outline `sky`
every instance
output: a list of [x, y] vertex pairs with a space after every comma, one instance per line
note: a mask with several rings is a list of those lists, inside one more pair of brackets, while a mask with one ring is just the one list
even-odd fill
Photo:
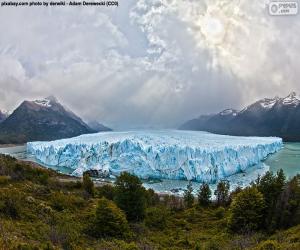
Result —
[[287, 95], [293, 91], [300, 92], [300, 72], [299, 68], [300, 52], [300, 15], [292, 16], [272, 16], [268, 14], [268, 0], [119, 0], [119, 7], [0, 7], [0, 109], [12, 111], [25, 99], [30, 100], [54, 95], [65, 105], [85, 120], [96, 120], [117, 129], [138, 128], [176, 128], [187, 120], [203, 114], [215, 113], [227, 108], [239, 109], [261, 98]]

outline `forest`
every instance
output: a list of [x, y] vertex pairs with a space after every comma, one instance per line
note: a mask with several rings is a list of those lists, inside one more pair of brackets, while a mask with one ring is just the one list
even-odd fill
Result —
[[231, 192], [229, 183], [221, 180], [213, 194], [208, 185], [203, 183], [198, 190], [194, 190], [191, 182], [187, 187], [183, 197], [158, 194], [151, 189], [146, 191], [138, 177], [125, 172], [118, 177], [113, 185], [109, 184], [98, 186], [94, 184], [87, 172], [82, 179], [76, 180], [40, 167], [35, 164], [23, 162], [9, 156], [0, 155], [0, 249], [129, 249], [196, 249], [210, 250], [221, 249], [300, 249], [300, 175], [287, 179], [281, 169], [276, 173], [268, 172], [259, 178], [248, 187], [244, 188], [238, 188]]

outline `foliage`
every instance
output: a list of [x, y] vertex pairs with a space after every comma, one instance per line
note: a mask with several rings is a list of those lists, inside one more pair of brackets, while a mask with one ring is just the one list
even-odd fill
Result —
[[268, 240], [263, 242], [257, 247], [257, 250], [276, 250], [280, 249], [280, 247], [279, 245], [276, 241], [272, 240]]
[[96, 189], [96, 193], [99, 198], [104, 197], [109, 200], [114, 200], [115, 195], [116, 191], [116, 188], [114, 186], [107, 184], [100, 187], [97, 187]]
[[187, 188], [184, 192], [184, 201], [185, 207], [190, 208], [193, 206], [194, 200], [193, 191], [192, 182], [190, 181], [187, 186]]
[[66, 194], [62, 193], [64, 192], [59, 192], [55, 191], [57, 192], [53, 192], [50, 198], [50, 204], [52, 208], [58, 211], [62, 211], [66, 209], [71, 209], [69, 210], [75, 209], [84, 205], [85, 201], [80, 197], [74, 195]]
[[146, 226], [150, 228], [155, 229], [163, 230], [166, 226], [168, 213], [165, 208], [161, 207], [151, 207], [146, 210], [145, 223]]
[[0, 175], [9, 177], [11, 180], [16, 181], [28, 180], [39, 183], [43, 184], [47, 184], [49, 178], [53, 173], [49, 170], [38, 167], [35, 168], [31, 167], [29, 163], [24, 163], [22, 164], [15, 159], [9, 156], [0, 154]]
[[263, 215], [263, 211], [265, 207], [264, 196], [254, 187], [248, 187], [236, 195], [230, 207], [231, 215], [229, 221], [229, 225], [231, 229], [237, 232], [246, 232], [256, 230], [260, 228], [262, 223]]
[[229, 192], [230, 186], [228, 181], [220, 181], [217, 185], [217, 187], [214, 193], [216, 197], [216, 202], [218, 206], [226, 206], [228, 204], [229, 200]]
[[159, 199], [159, 195], [156, 193], [155, 193], [153, 189], [147, 189], [145, 195], [146, 199], [146, 203], [147, 207], [155, 206], [158, 205], [160, 200]]
[[211, 195], [212, 193], [208, 184], [206, 183], [202, 183], [199, 189], [198, 194], [198, 202], [199, 206], [203, 206], [205, 207], [209, 205], [211, 201]]
[[258, 189], [263, 195], [265, 202], [264, 220], [264, 224], [265, 228], [269, 230], [273, 230], [277, 227], [275, 219], [276, 215], [275, 216], [276, 210], [276, 205], [280, 196], [282, 191], [283, 191], [285, 183], [285, 177], [282, 170], [279, 170], [276, 175], [269, 171], [262, 177], [257, 179], [256, 184], [256, 185]]
[[1, 191], [0, 194], [0, 214], [2, 214], [13, 219], [16, 219], [20, 217], [21, 209], [20, 203], [20, 199], [21, 199], [18, 193], [11, 192], [7, 190], [8, 191]]
[[92, 197], [93, 197], [95, 192], [94, 188], [94, 184], [90, 177], [88, 173], [84, 173], [83, 176], [83, 188], [87, 194], [91, 196]]
[[145, 190], [139, 178], [126, 172], [124, 172], [117, 178], [115, 183], [116, 187], [115, 201], [119, 208], [125, 211], [128, 221], [139, 221], [143, 219], [145, 214], [146, 199], [145, 194]]
[[215, 216], [219, 219], [220, 219], [224, 218], [225, 214], [226, 211], [224, 207], [218, 207], [215, 212]]
[[293, 177], [290, 181], [286, 183], [279, 197], [276, 204], [274, 218], [276, 226], [276, 228], [287, 228], [296, 225], [300, 223], [300, 175], [296, 175], [298, 176]]
[[[82, 192], [83, 188], [81, 182], [54, 172], [42, 169], [35, 165], [22, 162], [10, 157], [0, 155], [0, 177], [5, 179], [0, 186], [0, 249], [10, 250], [14, 249], [105, 249], [109, 250], [122, 249], [132, 250], [141, 249], [158, 249], [175, 250], [188, 249], [192, 250], [199, 249], [266, 249], [266, 247], [275, 245], [279, 249], [300, 250], [299, 199], [299, 176], [284, 182], [283, 188], [278, 192], [278, 196], [272, 207], [272, 223], [277, 230], [275, 234], [263, 227], [259, 230], [247, 234], [233, 233], [227, 227], [233, 215], [231, 208], [223, 207], [207, 206], [184, 208], [184, 199], [180, 196], [157, 194], [152, 191], [142, 188], [139, 179], [132, 180], [131, 176], [123, 179], [121, 187], [125, 186], [125, 204], [131, 204], [127, 200], [143, 197], [145, 212], [145, 220], [127, 222], [125, 213], [111, 201], [103, 198], [116, 199], [117, 193], [117, 186], [95, 187], [95, 196], [85, 200], [86, 195]], [[245, 190], [239, 189], [231, 193], [226, 205], [232, 200], [237, 200], [239, 195], [244, 197]], [[270, 182], [266, 181], [260, 187], [260, 180], [253, 184], [250, 189], [267, 188], [273, 182], [273, 178], [269, 178]], [[43, 173], [48, 176], [47, 181], [43, 181]], [[119, 230], [121, 225], [125, 226], [123, 230]], [[245, 213], [250, 212], [248, 205]], [[280, 176], [278, 183], [284, 179]], [[266, 216], [265, 209], [261, 215]], [[277, 174], [272, 176], [277, 180]], [[102, 207], [98, 206], [101, 200]], [[108, 228], [103, 230], [103, 225]]]
[[125, 237], [129, 232], [129, 227], [126, 218], [125, 214], [118, 208], [114, 202], [109, 200], [105, 198], [101, 198], [98, 203], [96, 210], [95, 215], [92, 220], [88, 230], [89, 234], [93, 236], [98, 238], [113, 237], [120, 237], [118, 238]]

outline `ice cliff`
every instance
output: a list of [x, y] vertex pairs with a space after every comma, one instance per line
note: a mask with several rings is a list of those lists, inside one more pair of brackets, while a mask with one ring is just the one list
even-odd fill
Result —
[[33, 154], [36, 159], [47, 166], [59, 166], [74, 169], [73, 175], [81, 175], [86, 170], [93, 169], [101, 171], [108, 172], [112, 175], [118, 175], [120, 172], [127, 171], [143, 178], [187, 179], [186, 180], [204, 181], [212, 183], [218, 180], [243, 171], [259, 163], [269, 155], [276, 152], [282, 148], [282, 139], [273, 137], [239, 137], [219, 135], [203, 132], [168, 130], [160, 130], [158, 131], [144, 131], [112, 132], [84, 135], [72, 138], [46, 142], [31, 142], [27, 143], [27, 149], [28, 153]]

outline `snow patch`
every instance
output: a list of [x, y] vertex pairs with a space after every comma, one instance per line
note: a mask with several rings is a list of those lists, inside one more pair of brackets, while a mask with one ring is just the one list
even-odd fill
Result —
[[287, 96], [288, 97], [283, 98], [282, 103], [285, 105], [290, 105], [297, 106], [300, 102], [300, 97], [294, 92], [292, 92], [292, 93]]
[[237, 115], [237, 111], [232, 109], [227, 109], [223, 111], [219, 114], [224, 116], [229, 115], [236, 116]]
[[51, 101], [47, 99], [40, 99], [42, 100], [38, 100], [32, 101], [36, 104], [44, 107], [51, 107], [52, 105], [50, 103]]
[[261, 102], [260, 103], [262, 107], [266, 109], [270, 109], [275, 105], [278, 100], [278, 98], [270, 99], [267, 98], [265, 99]]

